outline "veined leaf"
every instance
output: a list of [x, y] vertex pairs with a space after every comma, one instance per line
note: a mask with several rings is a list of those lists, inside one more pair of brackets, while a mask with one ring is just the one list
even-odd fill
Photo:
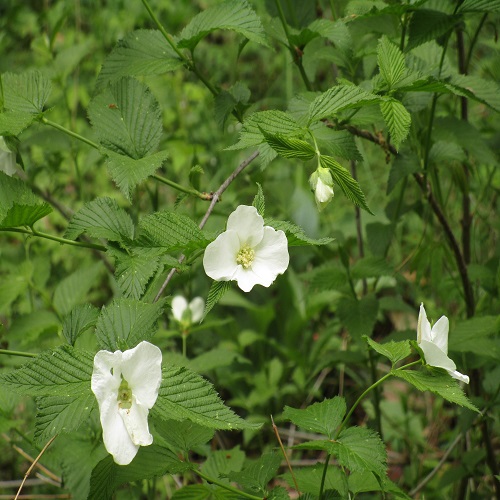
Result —
[[118, 204], [116, 200], [106, 197], [98, 198], [86, 204], [77, 212], [73, 216], [70, 221], [65, 233], [66, 238], [75, 240], [81, 233], [85, 232], [91, 236], [97, 238], [105, 238], [111, 241], [122, 241], [125, 239], [133, 239], [134, 235], [134, 226], [131, 218]]
[[134, 300], [121, 298], [113, 301], [111, 305], [103, 307], [97, 322], [95, 335], [101, 348], [111, 351], [129, 349], [134, 347], [140, 342], [144, 340], [149, 340], [153, 337], [157, 330], [157, 322], [163, 311], [165, 301], [161, 300], [155, 303], [147, 303]]
[[235, 429], [254, 428], [258, 427], [244, 421], [222, 402], [211, 384], [200, 376], [183, 367], [164, 366], [162, 380], [157, 401], [151, 410], [151, 415], [160, 419], [189, 420], [199, 425], [214, 429], [225, 429], [230, 430]]
[[[301, 500], [317, 500], [319, 497], [320, 485], [321, 485], [324, 472], [324, 464], [318, 463], [308, 467], [294, 468], [294, 475], [302, 495]], [[342, 499], [347, 498], [348, 494], [347, 485], [345, 479], [345, 473], [338, 467], [332, 465], [327, 468], [324, 481], [325, 491], [324, 489], [322, 500], [336, 500], [340, 496], [331, 494], [334, 490], [339, 492]], [[286, 481], [293, 489], [295, 486], [294, 479], [288, 470], [283, 476]]]
[[402, 78], [406, 68], [404, 55], [395, 44], [390, 41], [386, 36], [382, 36], [379, 41], [377, 52], [377, 59], [381, 75], [390, 88], [393, 88]]
[[38, 220], [52, 212], [52, 208], [47, 203], [40, 201], [24, 183], [19, 179], [11, 177], [0, 171], [0, 227], [32, 226]]
[[500, 12], [500, 0], [464, 0], [462, 4], [461, 3], [458, 9], [458, 12]]
[[409, 132], [411, 123], [411, 116], [402, 103], [395, 99], [391, 99], [383, 100], [380, 104], [381, 111], [390, 133], [392, 143], [393, 143], [396, 149], [399, 149], [400, 144], [405, 140]]
[[213, 438], [214, 434], [214, 429], [205, 427], [194, 423], [188, 420], [182, 421], [178, 421], [170, 420], [156, 420], [154, 423], [155, 430], [175, 449], [180, 451], [187, 452], [198, 446], [205, 444]]
[[291, 421], [299, 427], [308, 431], [325, 435], [331, 439], [346, 413], [346, 406], [345, 399], [341, 397], [335, 397], [332, 399], [325, 399], [324, 401], [315, 403], [304, 409], [296, 409], [286, 406], [283, 413], [283, 418]]
[[345, 53], [348, 53], [352, 51], [353, 45], [352, 37], [348, 27], [343, 20], [338, 20], [334, 22], [327, 19], [316, 19], [309, 25], [307, 29], [314, 33], [326, 38], [335, 44], [335, 47], [341, 50]]
[[460, 20], [460, 16], [451, 15], [435, 10], [421, 8], [414, 11], [410, 19], [409, 28], [409, 38], [405, 50], [408, 51], [430, 40], [435, 40], [441, 36], [449, 32]]
[[366, 202], [365, 196], [358, 183], [344, 167], [337, 162], [334, 158], [324, 155], [320, 156], [320, 162], [322, 167], [329, 168], [334, 181], [339, 185], [346, 197], [354, 203], [367, 211], [373, 215]]
[[235, 31], [250, 40], [263, 45], [268, 46], [268, 44], [262, 24], [258, 16], [246, 0], [228, 0], [217, 5], [212, 6], [195, 16], [187, 26], [182, 31], [179, 36], [178, 47], [193, 50], [202, 38], [214, 31], [220, 29]]
[[265, 200], [261, 184], [257, 183], [258, 190], [257, 194], [254, 198], [252, 205], [253, 206], [257, 209], [258, 213], [263, 217], [264, 217], [265, 209]]
[[479, 411], [469, 400], [464, 393], [456, 380], [452, 378], [449, 374], [440, 369], [436, 369], [431, 367], [424, 371], [402, 370], [392, 370], [392, 374], [407, 381], [421, 391], [430, 391], [453, 403], [463, 406], [479, 413]]
[[0, 135], [5, 136], [17, 136], [28, 127], [36, 120], [36, 115], [29, 113], [25, 112], [13, 111], [0, 112]]
[[173, 474], [182, 473], [192, 468], [191, 464], [182, 461], [170, 450], [155, 444], [149, 446], [141, 447], [134, 459], [129, 465], [123, 466], [117, 464], [113, 461], [113, 457], [109, 455], [100, 462], [97, 465], [93, 470], [90, 480], [90, 490], [88, 498], [99, 500], [112, 500], [114, 491], [120, 486], [125, 483], [147, 479], [168, 474]]
[[373, 349], [380, 354], [388, 358], [394, 366], [397, 362], [408, 357], [411, 353], [411, 348], [408, 340], [404, 341], [397, 342], [393, 341], [382, 344], [378, 343], [367, 337], [365, 339], [369, 345]]
[[109, 82], [113, 82], [125, 76], [136, 76], [157, 75], [176, 70], [183, 65], [182, 61], [169, 45], [159, 30], [140, 29], [128, 34], [124, 39], [119, 42], [108, 56], [104, 62], [96, 83], [96, 88], [101, 89]]
[[202, 318], [200, 322], [204, 320], [207, 315], [211, 310], [219, 301], [222, 297], [231, 287], [231, 281], [213, 281], [209, 291], [207, 297], [206, 303]]
[[130, 77], [125, 77], [113, 83], [105, 90], [91, 101], [88, 110], [89, 118], [102, 146], [114, 152], [137, 160], [152, 154], [158, 146], [162, 132], [162, 122], [159, 104], [146, 85]]
[[82, 395], [90, 393], [90, 383], [93, 367], [93, 354], [86, 351], [79, 350], [69, 346], [62, 346], [53, 350], [45, 351], [38, 356], [32, 361], [13, 371], [0, 375], [0, 381], [3, 386], [21, 394], [31, 396], [47, 396], [72, 397], [78, 394]]
[[318, 239], [314, 239], [307, 236], [304, 232], [302, 228], [288, 221], [281, 221], [269, 218], [265, 218], [265, 224], [270, 226], [277, 230], [282, 230], [286, 234], [289, 246], [318, 245], [324, 245], [334, 241], [334, 238], [326, 237]]
[[41, 114], [51, 91], [51, 82], [47, 79], [38, 71], [34, 70], [19, 74], [9, 73], [2, 74], [2, 84], [4, 103], [5, 110], [36, 115]]
[[448, 85], [448, 86], [454, 89], [458, 95], [463, 95], [487, 105], [496, 111], [500, 113], [500, 87], [497, 82], [483, 79], [479, 77], [471, 75], [454, 75]]
[[76, 305], [64, 319], [62, 331], [63, 335], [70, 345], [74, 346], [76, 339], [86, 330], [96, 324], [99, 313], [99, 310], [91, 304], [87, 304], [83, 305]]
[[310, 106], [309, 113], [309, 123], [333, 116], [343, 110], [357, 107], [361, 107], [366, 104], [370, 104], [377, 101], [379, 97], [369, 93], [359, 87], [352, 85], [338, 85], [331, 88], [317, 97]]
[[[241, 485], [244, 489], [249, 490], [255, 493], [265, 494], [267, 485], [275, 476], [281, 463], [281, 455], [276, 452], [264, 453], [258, 460], [257, 460], [250, 463], [240, 471], [233, 471], [228, 474], [228, 478], [232, 481], [236, 482]], [[269, 498], [266, 494], [266, 498]]]
[[293, 137], [288, 137], [281, 134], [271, 134], [263, 131], [263, 135], [265, 140], [273, 150], [281, 156], [288, 159], [296, 158], [305, 161], [312, 159], [316, 154], [314, 147], [306, 141]]

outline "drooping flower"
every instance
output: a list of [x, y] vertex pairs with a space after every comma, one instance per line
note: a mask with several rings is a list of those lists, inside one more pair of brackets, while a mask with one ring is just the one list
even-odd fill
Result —
[[100, 419], [103, 431], [103, 439], [106, 449], [113, 457], [115, 462], [120, 465], [126, 465], [130, 463], [138, 452], [140, 446], [150, 445], [153, 441], [153, 436], [149, 433], [148, 420], [149, 410], [153, 407], [157, 398], [162, 376], [161, 371], [162, 354], [158, 347], [144, 340], [132, 349], [123, 352], [119, 350], [113, 352], [102, 350], [97, 353], [94, 358], [94, 367], [91, 382], [91, 388], [97, 399], [100, 413]]
[[172, 307], [173, 317], [180, 323], [186, 325], [190, 325], [199, 321], [200, 321], [203, 315], [205, 305], [204, 300], [200, 297], [196, 297], [188, 304], [187, 300], [182, 296], [178, 295], [173, 298], [171, 306]]
[[0, 136], [0, 171], [2, 171], [11, 177], [16, 171], [16, 154], [10, 150], [3, 136]]
[[333, 180], [329, 168], [318, 167], [316, 171], [310, 176], [309, 181], [312, 190], [314, 191], [316, 203], [319, 210], [321, 210], [330, 202], [334, 195], [333, 186]]
[[206, 274], [213, 279], [219, 281], [236, 281], [241, 290], [248, 292], [257, 284], [269, 287], [274, 281], [278, 274], [283, 274], [287, 268], [289, 263], [288, 245], [285, 233], [268, 226], [264, 226], [264, 220], [253, 206], [240, 205], [228, 218], [226, 231], [221, 234], [211, 243], [207, 247], [204, 254], [203, 263]]
[[424, 354], [426, 363], [431, 366], [445, 369], [452, 377], [469, 384], [469, 377], [458, 372], [455, 364], [448, 356], [448, 342], [449, 322], [447, 317], [443, 316], [431, 327], [426, 315], [424, 306], [421, 303], [418, 320], [417, 331], [417, 342]]

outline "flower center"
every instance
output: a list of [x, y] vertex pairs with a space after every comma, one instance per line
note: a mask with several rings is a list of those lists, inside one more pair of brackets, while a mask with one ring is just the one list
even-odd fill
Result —
[[132, 391], [128, 384], [126, 380], [122, 378], [121, 384], [118, 389], [117, 399], [119, 407], [123, 409], [130, 409], [132, 406]]
[[237, 254], [236, 259], [237, 264], [242, 265], [243, 269], [248, 269], [254, 261], [255, 257], [255, 252], [251, 247], [245, 246], [240, 249]]

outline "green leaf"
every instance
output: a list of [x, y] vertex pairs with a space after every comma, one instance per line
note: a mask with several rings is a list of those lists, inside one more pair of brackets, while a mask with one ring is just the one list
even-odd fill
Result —
[[32, 396], [49, 396], [72, 397], [78, 394], [83, 395], [90, 392], [90, 383], [93, 367], [93, 354], [64, 345], [53, 350], [45, 351], [35, 358], [35, 360], [24, 365], [19, 369], [0, 375], [0, 381], [3, 386], [23, 395]]
[[204, 320], [207, 315], [215, 305], [219, 302], [222, 297], [231, 287], [231, 281], [213, 281], [207, 296], [207, 298], [203, 316], [200, 322]]
[[331, 88], [317, 97], [310, 105], [309, 114], [309, 124], [316, 121], [333, 116], [344, 110], [363, 106], [367, 104], [371, 104], [379, 99], [379, 97], [369, 93], [359, 87], [352, 85], [338, 85]]
[[252, 203], [252, 207], [253, 206], [256, 208], [258, 213], [263, 217], [264, 217], [265, 209], [265, 198], [263, 192], [262, 187], [260, 183], [257, 183], [258, 191]]
[[452, 30], [460, 20], [460, 17], [453, 15], [449, 15], [440, 11], [420, 8], [414, 11], [410, 19], [409, 28], [409, 37], [408, 42], [405, 48], [406, 52], [428, 41], [436, 39]]
[[392, 374], [407, 381], [421, 391], [430, 391], [453, 403], [463, 406], [479, 413], [479, 411], [469, 400], [464, 393], [456, 380], [451, 377], [448, 373], [443, 370], [430, 367], [428, 367], [426, 371], [392, 370]]
[[316, 156], [316, 152], [313, 146], [303, 140], [292, 137], [287, 137], [281, 134], [270, 134], [264, 131], [262, 131], [264, 137], [269, 146], [281, 156], [289, 159], [296, 158], [305, 161], [312, 159]]
[[232, 472], [228, 473], [228, 478], [232, 481], [236, 482], [241, 485], [244, 489], [256, 493], [265, 494], [267, 485], [272, 478], [274, 478], [281, 463], [281, 454], [274, 452], [270, 452], [262, 455], [259, 459], [248, 464], [242, 471]]
[[37, 119], [36, 115], [30, 113], [15, 111], [7, 111], [5, 112], [0, 112], [0, 135], [5, 136], [18, 136]]
[[171, 500], [241, 500], [241, 496], [238, 494], [219, 487], [214, 487], [213, 485], [199, 484], [194, 484], [186, 486], [174, 491]]
[[182, 66], [183, 62], [166, 41], [160, 31], [140, 29], [128, 34], [124, 39], [119, 42], [105, 60], [103, 64], [96, 83], [96, 88], [101, 90], [108, 82], [113, 82], [125, 76], [139, 76], [158, 75], [175, 70]]
[[380, 69], [380, 73], [390, 89], [401, 80], [406, 68], [404, 55], [395, 44], [390, 41], [386, 36], [382, 36], [379, 40], [377, 52], [377, 61]]
[[229, 408], [225, 406], [211, 384], [199, 375], [183, 367], [170, 366], [163, 366], [163, 376], [157, 401], [151, 410], [151, 416], [161, 419], [189, 420], [199, 425], [214, 429], [224, 429], [231, 430], [258, 427], [243, 420]]
[[134, 238], [134, 226], [131, 217], [118, 204], [116, 200], [107, 197], [99, 198], [87, 203], [77, 212], [72, 217], [66, 230], [65, 235], [66, 238], [75, 240], [81, 233], [86, 232], [90, 237], [101, 238], [105, 238], [111, 241], [122, 241]]
[[396, 342], [392, 341], [381, 344], [374, 341], [368, 337], [364, 337], [370, 347], [380, 354], [388, 358], [391, 362], [393, 366], [398, 362], [408, 357], [411, 353], [411, 348], [408, 340]]
[[64, 318], [62, 332], [67, 341], [70, 345], [74, 346], [76, 339], [85, 331], [91, 327], [95, 326], [99, 314], [99, 310], [91, 304], [86, 304], [82, 305], [78, 305], [71, 310], [69, 314]]
[[[304, 500], [318, 500], [319, 492], [324, 470], [323, 464], [319, 463], [312, 466], [299, 468], [294, 467], [294, 475], [300, 490], [303, 495], [300, 498]], [[327, 490], [335, 490], [341, 492], [341, 498], [348, 498], [347, 485], [345, 479], [345, 474], [341, 471], [339, 467], [329, 466], [326, 472], [324, 484], [326, 493]], [[288, 470], [284, 475], [284, 478], [291, 487], [295, 488], [294, 479]], [[337, 497], [331, 497], [324, 494], [324, 500]], [[307, 496], [303, 494], [309, 494], [315, 496]]]
[[164, 249], [165, 252], [170, 251], [180, 250], [185, 253], [198, 249], [203, 248], [208, 244], [208, 241], [196, 223], [187, 216], [165, 210], [166, 211], [156, 212], [141, 219], [139, 225], [139, 235], [136, 241], [138, 246], [149, 247], [158, 247]]
[[346, 406], [345, 399], [341, 397], [335, 397], [332, 399], [325, 399], [324, 401], [315, 403], [304, 409], [296, 409], [286, 406], [283, 413], [283, 418], [292, 421], [295, 425], [308, 431], [326, 435], [328, 438], [332, 438], [337, 428], [340, 424], [346, 412]]
[[337, 308], [337, 312], [343, 325], [344, 324], [353, 338], [360, 339], [363, 335], [370, 336], [376, 321], [378, 310], [378, 300], [373, 294], [369, 294], [358, 300], [350, 296], [343, 297], [338, 301]]
[[19, 116], [25, 117], [24, 113], [37, 115], [42, 113], [51, 91], [51, 82], [47, 79], [38, 71], [33, 70], [19, 74], [7, 73], [3, 74], [1, 79], [4, 103], [4, 108], [9, 111], [21, 112]]
[[214, 106], [215, 118], [219, 126], [223, 128], [227, 119], [232, 112], [239, 107], [244, 109], [246, 108], [251, 95], [251, 93], [247, 86], [242, 82], [238, 81], [231, 87], [227, 90], [221, 90], [214, 100]]
[[460, 5], [457, 12], [500, 12], [500, 0], [464, 0]]
[[146, 85], [130, 77], [125, 77], [113, 83], [103, 92], [95, 97], [91, 102], [88, 109], [89, 117], [99, 141], [103, 147], [116, 153], [138, 160], [152, 154], [158, 146], [162, 132], [162, 119], [159, 104]]
[[163, 311], [165, 301], [161, 300], [155, 303], [147, 303], [129, 299], [121, 298], [113, 301], [111, 305], [103, 307], [98, 319], [95, 332], [98, 343], [101, 348], [111, 351], [122, 350], [133, 348], [140, 342], [144, 340], [149, 340], [153, 337], [157, 330], [157, 322]]
[[402, 103], [395, 99], [389, 99], [381, 101], [380, 106], [381, 111], [390, 133], [391, 141], [397, 150], [408, 135], [411, 123], [411, 118], [410, 114], [403, 105]]
[[72, 309], [78, 304], [86, 301], [88, 293], [92, 287], [98, 285], [98, 278], [102, 270], [102, 261], [90, 266], [79, 268], [71, 274], [59, 282], [54, 291], [53, 304], [60, 315], [64, 315], [69, 314]]
[[500, 113], [500, 87], [496, 81], [482, 79], [482, 78], [472, 75], [454, 75], [451, 79], [447, 86], [453, 90], [459, 95], [463, 95], [470, 98], [487, 105], [496, 111]]
[[201, 467], [201, 471], [205, 474], [211, 477], [219, 477], [221, 482], [228, 484], [230, 483], [227, 474], [234, 471], [240, 471], [243, 467], [245, 459], [245, 454], [239, 446], [226, 450], [211, 450], [206, 460]]
[[169, 155], [167, 151], [161, 151], [150, 155], [140, 159], [135, 159], [102, 148], [101, 153], [106, 156], [106, 164], [110, 175], [118, 187], [130, 201], [132, 197], [133, 191], [137, 185], [155, 173], [162, 165]]
[[498, 316], [478, 316], [462, 322], [458, 323], [452, 331], [449, 340], [449, 350], [456, 352], [467, 353], [472, 353], [500, 360], [500, 347], [497, 338], [500, 328], [499, 320]]
[[50, 396], [37, 398], [37, 408], [34, 437], [36, 442], [40, 443], [44, 443], [56, 434], [67, 433], [77, 429], [83, 422], [88, 421], [91, 413], [96, 406], [97, 401], [93, 393], [89, 390], [87, 393], [72, 395], [67, 397], [55, 396]]
[[365, 196], [358, 183], [345, 168], [341, 165], [333, 158], [329, 156], [321, 155], [320, 160], [321, 166], [325, 168], [329, 168], [334, 181], [338, 184], [346, 197], [354, 203], [373, 215], [366, 202]]
[[318, 239], [314, 239], [309, 237], [304, 233], [303, 229], [291, 222], [287, 221], [281, 221], [269, 218], [265, 218], [265, 224], [270, 226], [277, 230], [282, 230], [286, 234], [289, 246], [319, 245], [325, 245], [334, 241], [334, 238], [326, 237]]
[[182, 31], [179, 36], [178, 47], [193, 50], [202, 38], [214, 31], [220, 29], [235, 31], [250, 40], [263, 45], [268, 46], [268, 44], [262, 24], [258, 16], [246, 0], [229, 0], [213, 6], [195, 16], [187, 26]]
[[369, 256], [371, 257], [363, 257], [355, 262], [350, 269], [352, 278], [355, 279], [362, 279], [374, 277], [391, 276], [394, 274], [394, 268], [385, 260], [387, 259]]
[[0, 227], [8, 227], [31, 226], [38, 220], [52, 212], [50, 205], [38, 199], [24, 183], [19, 179], [11, 177], [0, 171]]
[[205, 444], [213, 438], [214, 434], [214, 429], [196, 424], [188, 420], [182, 421], [178, 421], [170, 420], [158, 420], [154, 422], [154, 427], [159, 434], [175, 449], [184, 452], [188, 452], [198, 446]]
[[90, 480], [90, 490], [88, 498], [96, 500], [112, 500], [114, 491], [122, 484], [134, 481], [138, 481], [168, 474], [184, 473], [192, 467], [189, 463], [183, 462], [170, 450], [154, 444], [153, 445], [140, 447], [138, 452], [134, 460], [129, 465], [123, 466], [114, 463], [112, 456], [109, 455], [99, 463], [92, 472]]

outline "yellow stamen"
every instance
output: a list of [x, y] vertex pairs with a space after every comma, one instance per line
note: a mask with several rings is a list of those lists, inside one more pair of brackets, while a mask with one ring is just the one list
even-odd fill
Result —
[[255, 257], [255, 252], [251, 247], [246, 246], [241, 248], [237, 254], [236, 259], [237, 264], [242, 265], [243, 269], [248, 269], [254, 261]]

